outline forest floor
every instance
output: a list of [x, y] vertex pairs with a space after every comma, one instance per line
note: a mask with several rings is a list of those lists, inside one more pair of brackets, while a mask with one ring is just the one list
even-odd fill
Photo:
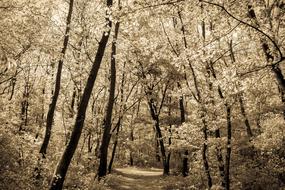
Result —
[[116, 168], [113, 173], [117, 176], [109, 182], [109, 187], [113, 190], [158, 190], [162, 189], [161, 180], [163, 171], [160, 169], [154, 168], [144, 169], [132, 167], [129, 167], [125, 168]]

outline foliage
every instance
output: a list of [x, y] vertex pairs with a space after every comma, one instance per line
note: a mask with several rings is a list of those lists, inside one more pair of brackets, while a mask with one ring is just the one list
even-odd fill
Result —
[[[284, 0], [266, 1], [176, 0], [138, 0], [114, 2], [112, 7], [107, 7], [106, 2], [87, 0], [75, 1], [66, 54], [63, 56], [60, 50], [63, 42], [68, 4], [65, 0], [47, 1], [2, 0], [0, 6], [0, 189], [47, 189], [61, 155], [71, 136], [86, 83], [98, 48], [101, 35], [110, 33], [110, 42], [114, 38], [115, 28], [106, 26], [106, 17], [115, 24], [120, 22], [120, 31], [116, 40], [117, 54], [111, 57], [112, 49], [108, 42], [87, 109], [84, 125], [78, 146], [71, 163], [64, 185], [68, 189], [108, 189], [113, 181], [121, 181], [121, 175], [111, 174], [99, 181], [94, 180], [100, 157], [100, 146], [102, 142], [110, 81], [110, 60], [116, 59], [116, 84], [108, 160], [110, 161], [115, 144], [114, 168], [128, 165], [163, 168], [161, 142], [165, 148], [165, 155], [170, 157], [170, 176], [162, 177], [159, 181], [163, 189], [224, 189], [224, 171], [229, 177], [230, 189], [277, 189], [285, 187], [285, 133], [284, 129], [285, 87], [284, 77], [285, 17]], [[47, 114], [54, 91], [57, 64], [60, 59], [64, 60], [59, 97], [55, 113], [49, 148], [45, 160], [39, 154], [40, 146], [44, 137]], [[183, 160], [187, 160], [189, 167], [189, 175], [182, 178]], [[210, 175], [212, 186], [208, 184]], [[225, 172], [228, 165], [230, 173]], [[161, 137], [157, 136], [160, 129]]]

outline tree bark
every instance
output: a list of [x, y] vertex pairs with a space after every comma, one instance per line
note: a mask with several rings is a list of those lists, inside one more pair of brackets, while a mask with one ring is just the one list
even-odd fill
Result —
[[108, 166], [108, 173], [111, 173], [112, 169], [112, 167], [114, 160], [116, 152], [116, 150], [118, 142], [118, 137], [120, 129], [121, 123], [121, 119], [120, 117], [116, 127], [117, 131], [116, 129], [115, 140], [113, 147], [111, 158]]
[[[225, 170], [223, 157], [220, 143], [219, 143], [217, 147], [216, 148], [216, 155], [218, 163], [218, 166], [220, 174], [222, 181], [221, 185], [223, 186], [221, 187], [225, 187], [225, 180], [224, 182], [225, 176]], [[218, 129], [216, 130], [215, 131], [215, 136], [218, 140], [219, 139], [221, 138], [220, 134], [220, 130]]]
[[[133, 153], [131, 149], [130, 154], [130, 166], [133, 166], [134, 164]], [[134, 131], [132, 128], [130, 136], [130, 139], [133, 143], [134, 139]]]
[[208, 147], [207, 143], [208, 143], [207, 124], [205, 118], [204, 120], [204, 116], [201, 116], [202, 120], [204, 126], [203, 127], [204, 143], [203, 144], [202, 155], [203, 163], [205, 171], [207, 178], [208, 188], [211, 189], [212, 185], [212, 180], [210, 172], [209, 165], [207, 157], [207, 153]]
[[167, 160], [166, 153], [163, 140], [162, 137], [162, 135], [160, 127], [159, 119], [157, 119], [155, 124], [156, 132], [157, 130], [157, 135], [159, 139], [158, 141], [159, 141], [160, 148], [162, 157], [163, 165], [164, 166], [163, 173], [165, 175], [169, 175], [169, 163], [168, 165]]
[[105, 122], [103, 134], [102, 141], [100, 149], [100, 159], [98, 171], [98, 175], [99, 179], [102, 177], [106, 176], [107, 172], [107, 167], [108, 149], [111, 135], [110, 134], [111, 129], [112, 125], [112, 117], [113, 107], [115, 99], [116, 76], [116, 61], [115, 57], [117, 48], [116, 42], [118, 35], [120, 23], [118, 21], [115, 25], [115, 31], [114, 38], [112, 44], [111, 63], [111, 67], [110, 71], [111, 75], [110, 86], [109, 98], [107, 108], [105, 120]]
[[[82, 131], [86, 113], [87, 108], [97, 75], [101, 64], [109, 37], [110, 33], [110, 29], [107, 33], [103, 32], [102, 36], [99, 42], [99, 46], [96, 53], [95, 59], [93, 62], [91, 70], [87, 80], [78, 110], [75, 122], [71, 136], [69, 141], [57, 166], [50, 184], [50, 190], [58, 190], [62, 189], [64, 180], [69, 166], [72, 158], [77, 147]], [[108, 16], [106, 19], [109, 28], [111, 29], [112, 23]], [[107, 0], [107, 6], [110, 7], [112, 6], [112, 0]]]
[[163, 164], [163, 175], [169, 175], [169, 164], [167, 164], [167, 160], [166, 153], [162, 136], [161, 130], [160, 128], [159, 117], [156, 113], [156, 110], [154, 104], [153, 106], [153, 101], [151, 98], [148, 103], [152, 118], [155, 122], [155, 129], [158, 143], [159, 143], [160, 150]]
[[72, 96], [70, 107], [70, 118], [73, 118], [74, 114], [75, 101], [76, 95], [76, 88], [74, 85]]
[[15, 75], [11, 80], [11, 85], [12, 87], [10, 96], [8, 100], [11, 101], [14, 95], [16, 85], [17, 79]]
[[225, 189], [228, 190], [230, 189], [230, 167], [231, 149], [231, 142], [232, 132], [231, 115], [231, 107], [227, 105], [226, 104], [227, 120], [227, 146], [226, 150], [225, 167], [225, 180], [224, 178], [225, 184]]
[[46, 127], [45, 136], [42, 145], [40, 149], [40, 152], [44, 159], [47, 152], [48, 145], [50, 140], [52, 127], [54, 118], [54, 114], [56, 107], [57, 102], [60, 91], [61, 81], [61, 76], [64, 59], [66, 52], [69, 40], [70, 25], [72, 16], [74, 0], [70, 0], [69, 4], [69, 8], [66, 23], [66, 27], [63, 45], [63, 47], [61, 51], [61, 56], [59, 61], [57, 70], [55, 86], [51, 104], [50, 104], [47, 116], [46, 123]]
[[[120, 92], [120, 103], [119, 114], [119, 118], [117, 123], [115, 127], [112, 132], [116, 129], [116, 133], [115, 140], [113, 147], [111, 158], [108, 167], [108, 173], [111, 173], [112, 171], [113, 164], [115, 157], [116, 152], [118, 143], [118, 138], [121, 125], [123, 118], [123, 108], [125, 108], [124, 101], [124, 93], [125, 75], [125, 62], [123, 65], [123, 71], [121, 83]], [[120, 0], [119, 2], [119, 7], [120, 5]], [[116, 40], [115, 38], [114, 40]], [[132, 141], [132, 138], [131, 139]]]
[[[185, 177], [189, 175], [188, 157], [189, 153], [188, 150], [185, 150], [183, 154], [182, 165], [182, 175]], [[181, 126], [185, 121], [185, 116], [184, 99], [182, 95], [179, 99], [179, 104], [181, 119]]]

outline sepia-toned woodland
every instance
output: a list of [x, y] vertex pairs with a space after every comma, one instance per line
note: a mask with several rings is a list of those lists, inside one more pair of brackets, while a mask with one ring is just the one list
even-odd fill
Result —
[[279, 0], [51, 0], [0, 0], [0, 189], [7, 190], [65, 190], [146, 190], [281, 190], [285, 188], [285, 0]]

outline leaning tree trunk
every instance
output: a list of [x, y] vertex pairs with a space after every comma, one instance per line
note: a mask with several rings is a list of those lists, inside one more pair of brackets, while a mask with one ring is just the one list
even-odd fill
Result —
[[[111, 75], [110, 86], [109, 98], [108, 102], [104, 128], [101, 146], [100, 149], [100, 159], [98, 171], [98, 175], [99, 179], [102, 177], [106, 176], [107, 172], [107, 167], [108, 149], [110, 141], [110, 137], [111, 137], [110, 133], [112, 125], [112, 116], [113, 108], [115, 100], [115, 96], [116, 78], [116, 61], [115, 57], [117, 48], [116, 47], [116, 42], [118, 35], [120, 23], [118, 21], [115, 25], [115, 32], [113, 41], [112, 45], [111, 62], [111, 67], [110, 71]], [[118, 125], [118, 129], [119, 131], [119, 127]]]
[[108, 167], [108, 173], [110, 174], [112, 172], [112, 168], [115, 157], [117, 147], [118, 143], [118, 139], [121, 123], [121, 119], [120, 117], [116, 126], [116, 130], [115, 139], [112, 152], [110, 161]]
[[[114, 128], [112, 132], [116, 129], [116, 133], [115, 140], [113, 147], [111, 158], [108, 167], [108, 173], [111, 173], [112, 171], [113, 163], [115, 158], [118, 142], [118, 138], [122, 121], [123, 119], [123, 108], [125, 108], [124, 101], [124, 93], [125, 75], [125, 71], [123, 70], [122, 78], [121, 82], [120, 91], [120, 103], [119, 114], [119, 118], [115, 128]], [[116, 33], [112, 43], [112, 47], [114, 45], [115, 47], [117, 39], [117, 35]], [[115, 28], [119, 27], [119, 23], [116, 23], [116, 24]], [[123, 65], [123, 69], [125, 69], [125, 62]], [[119, 9], [120, 7], [120, 0], [119, 3]], [[113, 53], [112, 54], [113, 56]]]
[[64, 38], [63, 46], [61, 52], [61, 56], [58, 65], [56, 79], [54, 91], [52, 98], [52, 101], [49, 107], [49, 108], [46, 121], [46, 128], [44, 140], [41, 147], [40, 152], [43, 156], [44, 159], [46, 154], [51, 134], [52, 126], [54, 118], [54, 114], [60, 90], [61, 82], [61, 76], [64, 58], [67, 49], [69, 38], [70, 26], [73, 9], [73, 6], [74, 0], [70, 0], [69, 5], [69, 9], [67, 18], [66, 23], [66, 28]]
[[163, 167], [163, 175], [169, 175], [170, 170], [169, 165], [169, 163], [167, 161], [166, 153], [163, 140], [162, 135], [162, 133], [160, 127], [159, 119], [157, 118], [155, 122], [155, 128], [157, 133], [157, 137], [159, 142], [160, 149], [162, 157], [163, 165], [164, 169]]
[[[64, 180], [69, 166], [72, 158], [76, 149], [82, 132], [83, 126], [85, 120], [86, 112], [87, 108], [97, 75], [101, 64], [102, 60], [110, 34], [110, 29], [107, 33], [103, 32], [95, 58], [93, 62], [91, 70], [87, 80], [78, 110], [75, 122], [71, 136], [69, 141], [59, 162], [52, 178], [49, 190], [58, 190], [62, 189]], [[109, 18], [106, 18], [109, 28], [111, 28], [112, 24], [111, 20]], [[110, 7], [112, 6], [112, 0], [107, 0], [107, 6]]]

